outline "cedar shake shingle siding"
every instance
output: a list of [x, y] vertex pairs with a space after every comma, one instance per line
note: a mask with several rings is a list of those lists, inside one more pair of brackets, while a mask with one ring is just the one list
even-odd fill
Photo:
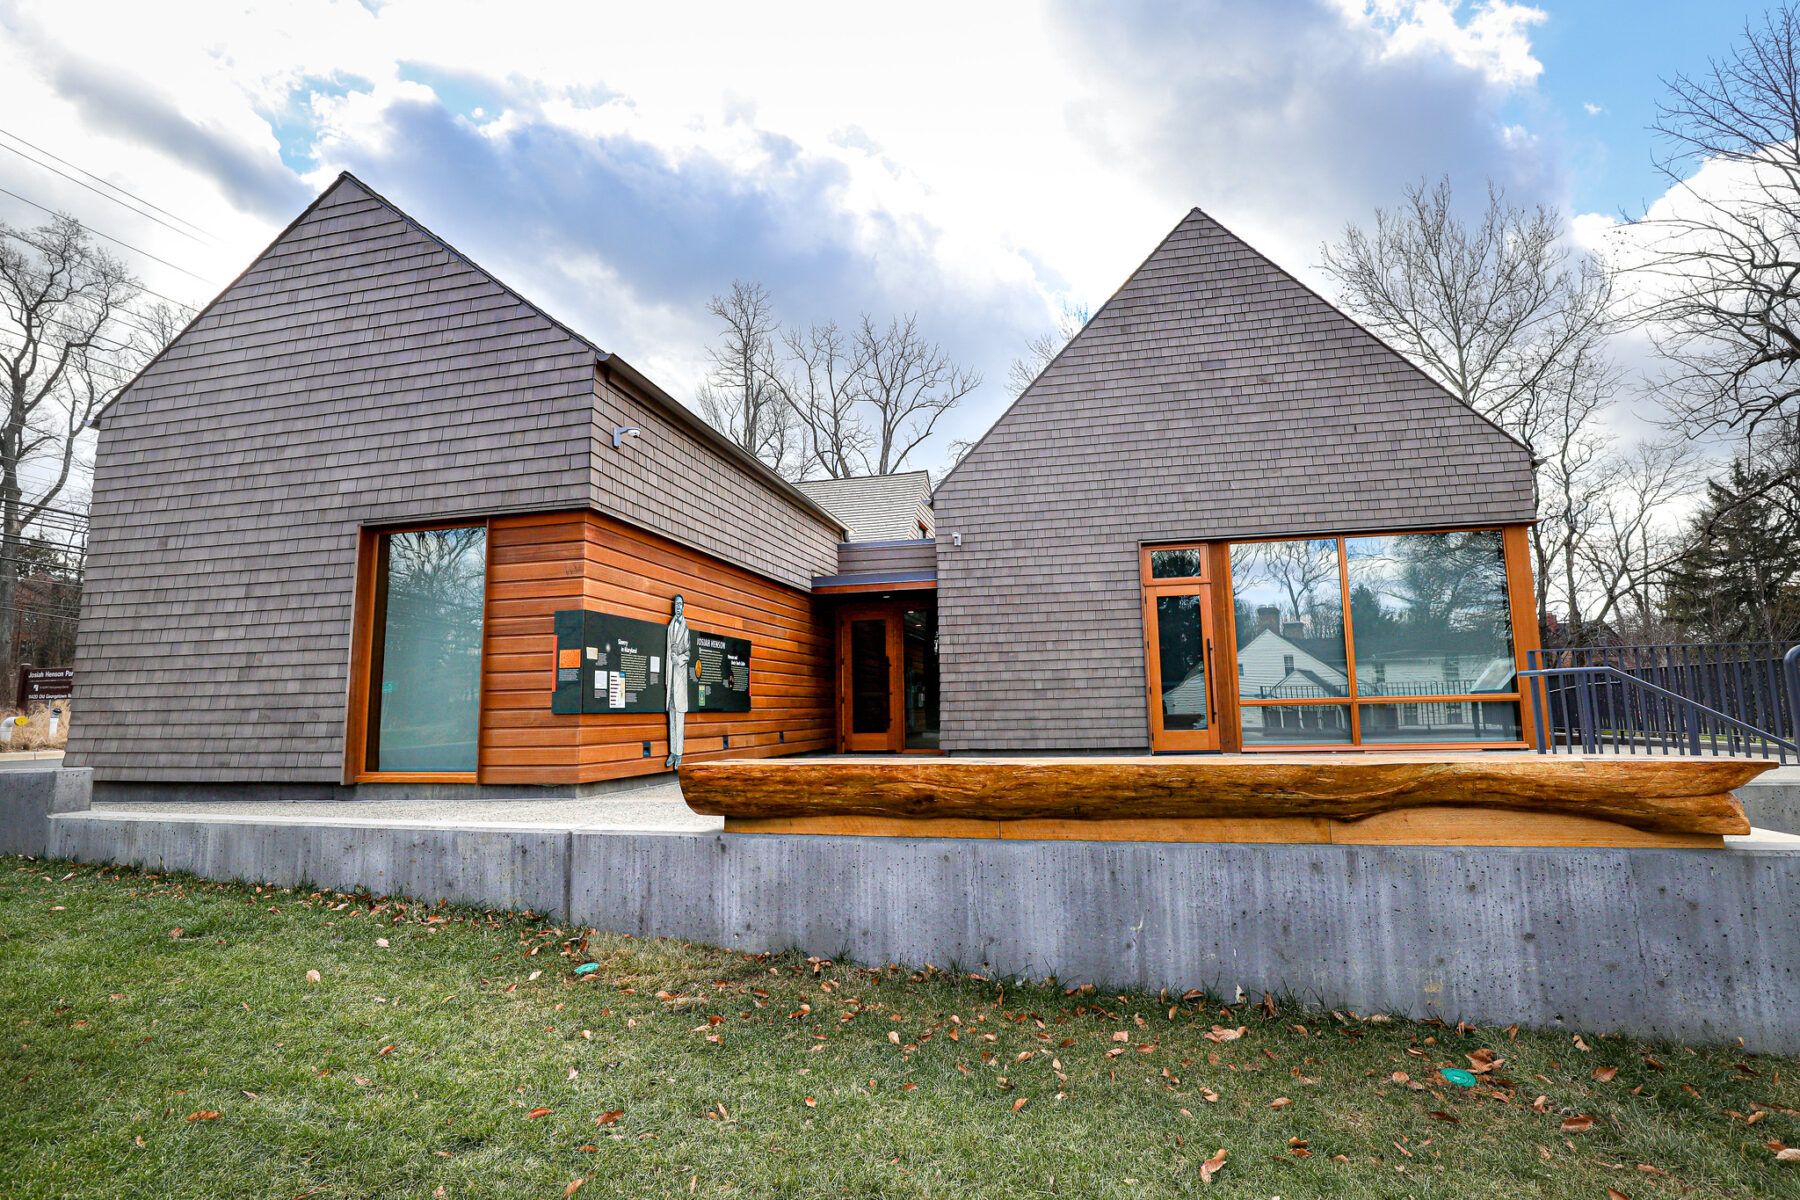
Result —
[[934, 539], [915, 539], [900, 541], [878, 542], [848, 542], [839, 546], [837, 552], [837, 570], [839, 574], [929, 571], [935, 569], [936, 551]]
[[[800, 588], [834, 564], [838, 530], [644, 401], [617, 392], [596, 375], [604, 354], [535, 308], [346, 175], [309, 208], [105, 413], [98, 443], [76, 675], [80, 719], [72, 725], [68, 764], [93, 767], [100, 781], [339, 782], [342, 776], [358, 526], [594, 506]], [[629, 450], [640, 464], [677, 455], [699, 484], [630, 499], [600, 477], [619, 474], [610, 441], [613, 416], [645, 430]], [[644, 468], [634, 482], [661, 481], [660, 469]]]
[[1525, 449], [1437, 386], [1402, 357], [1196, 209], [1187, 216], [935, 491], [943, 744], [949, 750], [1145, 749], [1149, 742], [1138, 548], [1141, 542], [1394, 530], [1533, 519], [1531, 467]]

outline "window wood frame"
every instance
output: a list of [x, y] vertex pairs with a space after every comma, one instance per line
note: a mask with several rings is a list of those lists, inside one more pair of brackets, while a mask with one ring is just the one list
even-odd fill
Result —
[[[1201, 542], [1149, 544], [1140, 547], [1140, 575], [1146, 672], [1147, 711], [1152, 753], [1217, 752], [1223, 744], [1223, 729], [1227, 724], [1225, 696], [1229, 693], [1219, 684], [1217, 643], [1221, 642], [1216, 587], [1220, 557], [1216, 544]], [[1196, 595], [1200, 601], [1207, 686], [1207, 722], [1204, 730], [1166, 730], [1163, 723], [1160, 648], [1156, 602], [1159, 597]], [[1199, 552], [1200, 570], [1197, 575], [1177, 577], [1152, 577], [1151, 556], [1155, 551], [1194, 550]]]
[[[486, 668], [488, 628], [487, 610], [492, 591], [491, 519], [482, 518], [360, 527], [353, 609], [352, 641], [345, 732], [345, 783], [475, 783], [480, 781], [482, 748], [481, 728], [487, 709]], [[376, 593], [380, 575], [382, 539], [391, 535], [477, 527], [484, 529], [484, 568], [481, 641], [478, 660], [483, 674], [478, 684], [478, 708], [476, 729], [477, 763], [475, 772], [398, 772], [374, 771], [367, 769], [370, 700], [374, 660]]]
[[[1215, 589], [1222, 646], [1231, 648], [1233, 671], [1213, 673], [1218, 707], [1231, 709], [1231, 733], [1225, 747], [1247, 753], [1283, 753], [1513, 750], [1535, 748], [1531, 693], [1516, 677], [1513, 691], [1496, 693], [1447, 693], [1407, 697], [1362, 696], [1358, 688], [1346, 543], [1351, 538], [1487, 532], [1500, 533], [1515, 672], [1527, 669], [1527, 653], [1539, 646], [1527, 524], [1510, 524], [1332, 534], [1239, 538], [1235, 544], [1292, 541], [1334, 541], [1337, 553], [1346, 660], [1347, 696], [1310, 699], [1276, 700], [1244, 699], [1241, 694], [1236, 671], [1237, 638], [1235, 600], [1230, 571], [1230, 541], [1147, 543], [1140, 545], [1140, 581], [1144, 592], [1147, 665], [1150, 651], [1150, 595], [1159, 585], [1190, 584], [1204, 577]], [[1361, 706], [1370, 704], [1464, 703], [1474, 702], [1516, 703], [1522, 736], [1516, 741], [1441, 741], [1364, 743], [1361, 734]], [[1351, 738], [1348, 743], [1243, 746], [1241, 719], [1244, 707], [1348, 706]], [[1149, 557], [1153, 551], [1207, 547], [1212, 554], [1203, 556], [1203, 577], [1152, 580]], [[1156, 750], [1157, 710], [1154, 676], [1151, 680], [1149, 703], [1152, 710], [1152, 748]]]

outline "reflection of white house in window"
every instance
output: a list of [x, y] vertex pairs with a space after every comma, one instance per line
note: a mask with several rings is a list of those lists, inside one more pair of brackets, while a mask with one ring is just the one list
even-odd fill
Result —
[[1207, 697], [1205, 675], [1203, 665], [1197, 665], [1187, 676], [1170, 687], [1165, 687], [1163, 693], [1163, 710], [1165, 714], [1192, 716], [1207, 714]]
[[1319, 699], [1347, 696], [1347, 677], [1342, 667], [1333, 665], [1311, 651], [1327, 653], [1342, 646], [1338, 639], [1308, 639], [1297, 634], [1285, 636], [1273, 629], [1264, 628], [1238, 652], [1241, 699]]
[[[1359, 655], [1358, 673], [1365, 725], [1376, 728], [1402, 728], [1422, 730], [1472, 728], [1481, 714], [1477, 705], [1446, 701], [1404, 703], [1408, 697], [1511, 691], [1515, 667], [1511, 657], [1493, 656], [1481, 661], [1479, 674], [1472, 680], [1461, 677], [1466, 656], [1400, 650], [1387, 652], [1371, 661]], [[1238, 652], [1239, 696], [1245, 700], [1317, 700], [1349, 697], [1348, 680], [1343, 666], [1329, 660], [1344, 654], [1340, 637], [1308, 637], [1305, 625], [1290, 621], [1279, 627], [1260, 612], [1262, 628]], [[1266, 729], [1284, 728], [1291, 723], [1299, 733], [1301, 719], [1330, 720], [1337, 710], [1309, 713], [1297, 709], [1246, 711], [1246, 723], [1258, 718]], [[1370, 700], [1383, 701], [1378, 708], [1367, 704]]]

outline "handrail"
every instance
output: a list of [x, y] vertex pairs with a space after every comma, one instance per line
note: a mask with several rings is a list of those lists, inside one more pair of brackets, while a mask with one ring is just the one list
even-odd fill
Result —
[[1790, 702], [1790, 712], [1795, 743], [1800, 745], [1800, 645], [1795, 645], [1786, 652], [1783, 659], [1783, 673]]
[[[1531, 687], [1539, 753], [1555, 753], [1555, 730], [1545, 727], [1544, 681], [1554, 677], [1582, 677], [1576, 697], [1583, 752], [1598, 752], [1604, 740], [1600, 733], [1593, 691], [1595, 682], [1603, 678], [1634, 687], [1670, 702], [1692, 719], [1683, 720], [1689, 754], [1702, 755], [1700, 720], [1705, 719], [1715, 727], [1738, 731], [1747, 746], [1752, 739], [1762, 742], [1762, 756], [1766, 758], [1771, 745], [1783, 763], [1790, 752], [1800, 758], [1800, 726], [1791, 741], [1630, 673], [1611, 666], [1593, 665], [1585, 666], [1529, 669], [1518, 674]], [[1800, 698], [1800, 645], [1790, 650], [1783, 660], [1792, 695]], [[1626, 749], [1635, 754], [1637, 730], [1627, 732]], [[1709, 738], [1714, 756], [1719, 753], [1716, 736]], [[1616, 730], [1612, 739], [1617, 750], [1620, 738]], [[1644, 731], [1647, 754], [1650, 732]]]

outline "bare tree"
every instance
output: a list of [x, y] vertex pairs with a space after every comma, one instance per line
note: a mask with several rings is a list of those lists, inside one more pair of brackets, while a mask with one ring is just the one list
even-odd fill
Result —
[[1027, 342], [1025, 353], [1011, 362], [1008, 372], [1008, 388], [1012, 398], [1017, 398], [1049, 365], [1088, 322], [1090, 315], [1085, 305], [1079, 306], [1064, 305], [1056, 330], [1039, 334]]
[[1450, 181], [1443, 179], [1428, 190], [1423, 181], [1408, 187], [1398, 210], [1378, 210], [1373, 234], [1351, 225], [1337, 244], [1323, 247], [1321, 267], [1338, 287], [1343, 304], [1360, 322], [1402, 352], [1465, 403], [1509, 430], [1521, 424], [1515, 412], [1570, 351], [1608, 329], [1613, 287], [1605, 266], [1590, 256], [1574, 254], [1562, 241], [1562, 223], [1556, 210], [1542, 206], [1527, 210], [1508, 204], [1502, 191], [1490, 184], [1487, 208], [1472, 226], [1455, 215]]
[[21, 232], [0, 222], [0, 681], [15, 675], [21, 566], [31, 543], [30, 530], [55, 509], [76, 476], [81, 433], [148, 355], [161, 348], [161, 342], [125, 321], [126, 306], [140, 294], [140, 285], [120, 261], [96, 247], [76, 219], [60, 214], [45, 225]]
[[1653, 298], [1642, 314], [1670, 368], [1665, 386], [1673, 416], [1696, 430], [1757, 425], [1767, 421], [1800, 422], [1800, 17], [1790, 2], [1746, 25], [1738, 45], [1699, 74], [1676, 76], [1653, 124], [1668, 147], [1657, 163], [1672, 185], [1660, 212], [1637, 224], [1648, 241], [1648, 257], [1638, 267]]
[[1534, 454], [1536, 508], [1539, 520], [1530, 530], [1538, 614], [1550, 613], [1553, 589], [1559, 585], [1570, 637], [1581, 637], [1588, 580], [1585, 556], [1611, 482], [1620, 469], [1609, 439], [1598, 426], [1618, 384], [1617, 371], [1592, 342], [1579, 344], [1526, 392], [1518, 409], [1524, 439]]
[[791, 470], [796, 433], [786, 397], [779, 384], [776, 344], [779, 329], [769, 293], [760, 283], [734, 281], [728, 293], [711, 297], [707, 310], [722, 323], [719, 344], [706, 350], [711, 366], [696, 395], [702, 416], [727, 437], [777, 471]]
[[881, 331], [865, 313], [856, 332], [856, 353], [860, 359], [858, 398], [868, 412], [870, 443], [859, 457], [865, 474], [888, 474], [902, 469], [918, 446], [931, 436], [939, 420], [982, 382], [979, 373], [956, 365], [937, 344], [927, 341], [917, 328], [916, 314], [895, 318]]
[[[1338, 566], [1335, 542], [1314, 540], [1280, 540], [1255, 543], [1246, 548], [1244, 570], [1246, 577], [1266, 579], [1280, 589], [1289, 604], [1285, 620], [1310, 623], [1312, 635], [1319, 636], [1327, 632], [1323, 626], [1341, 621], [1341, 599], [1337, 590]], [[1333, 585], [1322, 600], [1318, 592], [1326, 584]], [[1331, 622], [1320, 619], [1329, 613]], [[1234, 557], [1233, 572], [1239, 568]]]
[[787, 353], [787, 371], [777, 375], [777, 385], [796, 420], [802, 446], [801, 477], [817, 473], [833, 479], [854, 476], [872, 441], [860, 415], [862, 376], [866, 365], [862, 340], [847, 338], [834, 321], [782, 333]]
[[1591, 492], [1595, 517], [1576, 548], [1577, 570], [1587, 573], [1587, 586], [1594, 599], [1585, 620], [1593, 628], [1650, 630], [1660, 625], [1660, 597], [1669, 567], [1681, 556], [1683, 541], [1673, 513], [1677, 503], [1700, 487], [1702, 461], [1692, 442], [1673, 438], [1663, 442], [1642, 442], [1630, 454], [1612, 458]]
[[1485, 210], [1471, 225], [1456, 215], [1448, 179], [1434, 185], [1413, 184], [1398, 210], [1378, 210], [1373, 233], [1350, 225], [1339, 242], [1322, 250], [1322, 269], [1337, 285], [1344, 308], [1461, 400], [1517, 438], [1533, 457], [1535, 500], [1542, 520], [1532, 540], [1540, 613], [1548, 613], [1554, 586], [1577, 627], [1582, 620], [1584, 578], [1580, 548], [1594, 517], [1592, 503], [1611, 459], [1600, 422], [1620, 382], [1606, 345], [1617, 326], [1612, 275], [1605, 263], [1567, 247], [1559, 214], [1549, 207], [1519, 208], [1490, 184]]

